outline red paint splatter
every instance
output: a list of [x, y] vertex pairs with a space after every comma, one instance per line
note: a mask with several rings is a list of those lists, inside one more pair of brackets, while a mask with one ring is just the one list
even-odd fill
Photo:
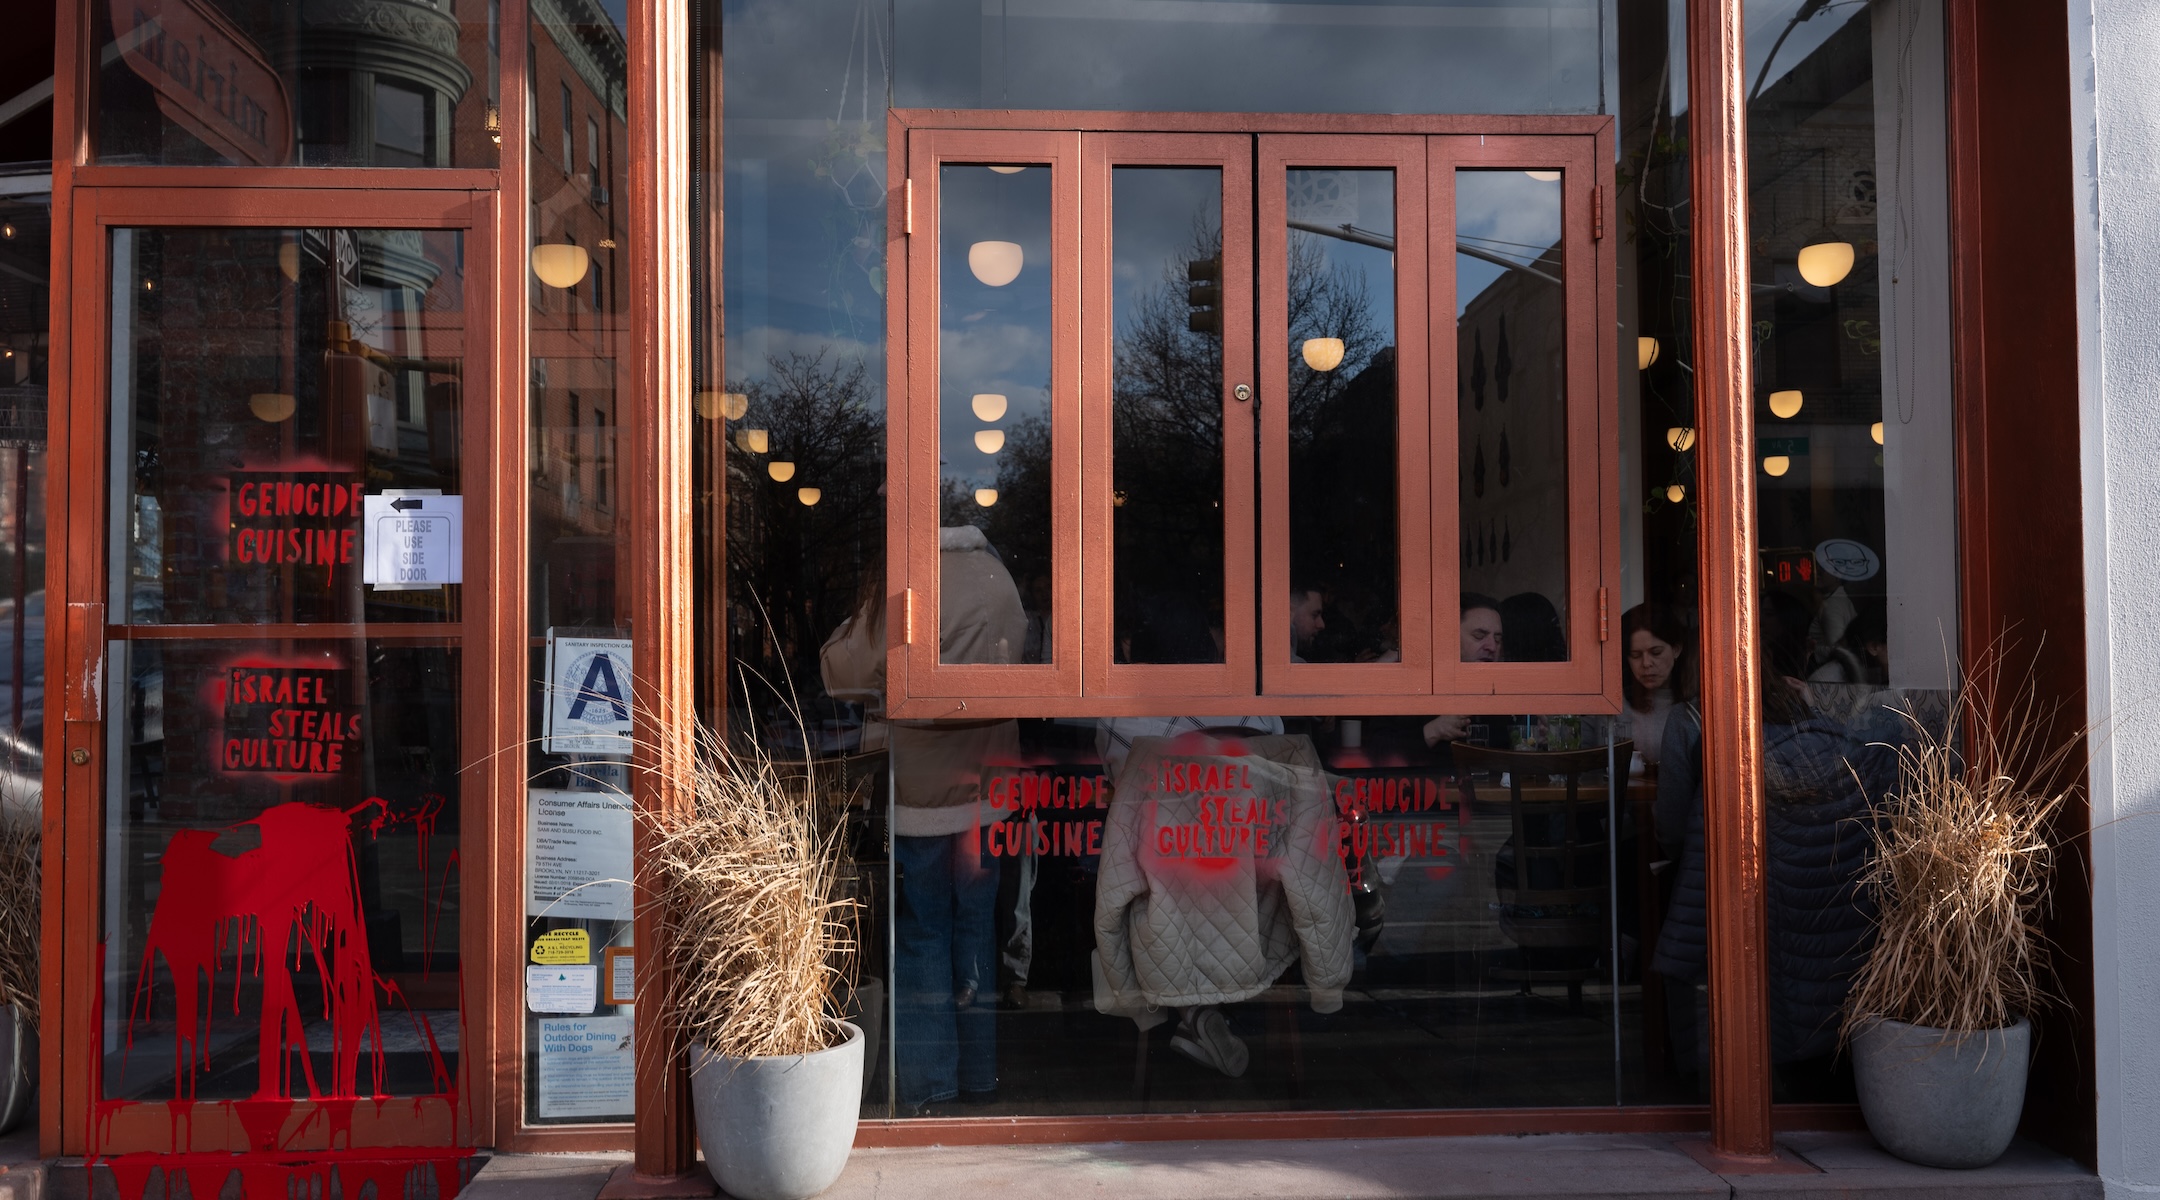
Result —
[[[470, 1146], [371, 1147], [354, 1150], [354, 1113], [368, 1103], [379, 1120], [391, 1106], [410, 1103], [417, 1122], [428, 1105], [445, 1103], [463, 1140], [457, 1087], [427, 1021], [410, 1013], [426, 1040], [435, 1094], [396, 1099], [383, 1095], [382, 1006], [403, 999], [394, 983], [376, 973], [369, 954], [353, 842], [354, 820], [374, 808], [362, 826], [371, 837], [398, 823], [414, 826], [423, 881], [429, 876], [429, 845], [446, 799], [430, 794], [416, 809], [398, 815], [376, 797], [349, 811], [290, 801], [226, 830], [185, 830], [173, 836], [160, 860], [160, 883], [124, 1040], [131, 1051], [137, 1020], [147, 1018], [157, 962], [162, 959], [175, 982], [175, 1095], [167, 1103], [173, 1152], [99, 1153], [111, 1140], [113, 1118], [135, 1101], [103, 1100], [102, 1055], [93, 1054], [88, 1165], [109, 1167], [122, 1200], [143, 1200], [155, 1174], [163, 1172], [165, 1194], [217, 1195], [238, 1175], [242, 1200], [283, 1200], [296, 1195], [356, 1197], [372, 1181], [381, 1200], [402, 1196], [415, 1171], [429, 1170], [444, 1200], [461, 1189]], [[225, 966], [249, 967], [263, 980], [256, 1091], [246, 1100], [215, 1102], [195, 1098], [198, 1075], [211, 1066], [208, 1047], [218, 971]], [[198, 1103], [226, 1107], [245, 1133], [248, 1150], [237, 1153], [190, 1152], [193, 1113]], [[452, 852], [423, 921], [423, 962], [429, 961], [459, 860]], [[331, 1069], [319, 1078], [307, 1048], [305, 1027], [310, 1009], [329, 1025]], [[235, 854], [217, 848], [220, 839], [251, 826], [260, 843]], [[101, 944], [92, 1026], [103, 1028], [103, 948]], [[303, 996], [295, 977], [311, 965], [320, 983], [316, 994]], [[372, 1061], [369, 1095], [361, 1095], [358, 1076], [363, 1057]], [[230, 1001], [236, 1015], [242, 999], [236, 978]], [[302, 1077], [294, 1079], [290, 1064], [298, 1056]], [[457, 1005], [464, 1010], [461, 969]]]

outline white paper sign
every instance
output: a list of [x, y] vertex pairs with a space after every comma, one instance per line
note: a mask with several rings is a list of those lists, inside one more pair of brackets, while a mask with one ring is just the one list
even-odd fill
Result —
[[632, 873], [632, 815], [629, 798], [617, 791], [528, 790], [525, 851], [528, 883], [527, 915], [626, 921], [633, 918]]
[[527, 965], [526, 970], [527, 1009], [536, 1013], [563, 1014], [590, 1014], [595, 1010], [597, 1001], [598, 966], [592, 965], [573, 965], [555, 966]]
[[363, 582], [385, 588], [427, 588], [462, 582], [462, 505], [464, 496], [387, 493], [364, 496], [364, 545]]
[[632, 726], [630, 700], [632, 642], [628, 640], [557, 636], [551, 628], [548, 637], [547, 670], [548, 699], [542, 751], [555, 754], [630, 755]]
[[605, 1117], [631, 1114], [634, 1082], [632, 1018], [622, 1016], [599, 1016], [576, 1019], [543, 1019], [538, 1022], [538, 1110], [541, 1117]]

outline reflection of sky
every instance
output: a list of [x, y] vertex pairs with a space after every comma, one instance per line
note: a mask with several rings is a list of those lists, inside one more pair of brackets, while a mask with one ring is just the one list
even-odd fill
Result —
[[[1535, 260], [1560, 239], [1562, 181], [1538, 181], [1522, 171], [1460, 170], [1456, 178], [1456, 233], [1460, 242], [1527, 264]], [[1509, 268], [1460, 253], [1456, 254], [1458, 319], [1479, 294], [1508, 272]]]
[[[1048, 416], [1051, 372], [1050, 169], [1041, 165], [1004, 175], [979, 165], [946, 165], [940, 175], [940, 449], [945, 475], [966, 490], [996, 486], [1000, 453], [985, 453], [974, 444], [975, 432], [993, 427], [1009, 433], [1023, 420]], [[969, 269], [970, 246], [983, 241], [1011, 242], [1020, 245], [1024, 263], [1018, 277], [1000, 287], [986, 286]], [[987, 425], [972, 413], [971, 396], [986, 393], [1003, 394], [1009, 403], [1004, 417]]]
[[1181, 285], [1187, 281], [1185, 270], [1203, 234], [1213, 242], [1219, 239], [1221, 226], [1221, 171], [1211, 168], [1116, 167], [1112, 172], [1112, 238], [1113, 306], [1117, 337], [1124, 338], [1137, 307], [1166, 284]]
[[1452, 112], [1592, 112], [1597, 108], [1602, 34], [1598, 0], [1494, 0], [1391, 3], [1264, 3], [1247, 0], [1002, 0], [993, 7], [976, 0], [897, 0], [895, 102], [907, 106], [1198, 111]]
[[[1288, 218], [1330, 226], [1351, 225], [1360, 231], [1392, 238], [1395, 233], [1395, 178], [1392, 170], [1292, 170], [1287, 172]], [[1318, 250], [1321, 269], [1348, 283], [1362, 275], [1372, 328], [1379, 334], [1379, 346], [1395, 346], [1396, 303], [1393, 252], [1339, 238], [1294, 231], [1291, 236]], [[1365, 364], [1345, 363], [1354, 372]], [[1297, 358], [1299, 347], [1291, 347], [1293, 360]]]

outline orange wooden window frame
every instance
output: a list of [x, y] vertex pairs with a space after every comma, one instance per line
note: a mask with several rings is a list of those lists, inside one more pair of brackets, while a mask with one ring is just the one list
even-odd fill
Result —
[[[896, 111], [889, 116], [889, 369], [887, 713], [898, 718], [1148, 715], [1191, 711], [1299, 715], [1492, 711], [1617, 713], [1621, 678], [1608, 599], [1619, 584], [1617, 276], [1613, 223], [1613, 123], [1600, 117], [1407, 117]], [[1053, 169], [1052, 662], [1010, 666], [941, 664], [938, 647], [939, 168], [946, 163], [1042, 162]], [[1111, 479], [1110, 178], [1117, 166], [1217, 168], [1224, 173], [1224, 389], [1255, 383], [1257, 405], [1224, 396], [1225, 663], [1156, 666], [1114, 662]], [[1292, 663], [1288, 629], [1289, 531], [1288, 460], [1287, 410], [1267, 399], [1288, 392], [1284, 172], [1303, 166], [1392, 169], [1397, 179], [1397, 294], [1402, 661], [1388, 664]], [[1456, 426], [1445, 398], [1456, 364], [1452, 232], [1455, 170], [1467, 168], [1560, 169], [1564, 182], [1567, 458], [1567, 635], [1575, 657], [1564, 663], [1462, 664], [1454, 661], [1460, 552], [1455, 485]], [[1230, 215], [1249, 205], [1260, 233], [1248, 241]]]

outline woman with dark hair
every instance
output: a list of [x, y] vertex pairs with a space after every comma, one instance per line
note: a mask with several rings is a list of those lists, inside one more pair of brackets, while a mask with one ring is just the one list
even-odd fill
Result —
[[1551, 600], [1536, 592], [1522, 592], [1500, 601], [1498, 610], [1502, 624], [1503, 660], [1511, 662], [1559, 662], [1568, 660], [1567, 640], [1558, 612]]
[[1690, 630], [1677, 613], [1663, 605], [1646, 603], [1627, 609], [1621, 620], [1622, 646], [1627, 668], [1622, 678], [1625, 707], [1620, 717], [1618, 737], [1632, 740], [1647, 765], [1654, 768], [1661, 762], [1664, 730], [1668, 716], [1676, 705], [1683, 705], [1696, 698], [1696, 670]]

